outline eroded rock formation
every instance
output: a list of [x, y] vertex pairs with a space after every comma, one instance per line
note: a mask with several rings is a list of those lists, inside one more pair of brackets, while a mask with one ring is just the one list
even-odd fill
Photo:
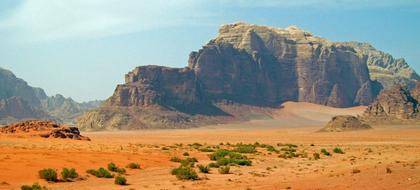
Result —
[[50, 121], [30, 120], [32, 121], [27, 121], [13, 124], [0, 128], [0, 134], [12, 135], [19, 136], [37, 136], [45, 138], [64, 138], [76, 140], [90, 140], [89, 138], [84, 136], [80, 135], [79, 129], [76, 127], [69, 127], [64, 125], [60, 125]]
[[371, 129], [371, 126], [359, 120], [357, 117], [348, 115], [339, 115], [341, 116], [336, 116], [331, 119], [324, 128], [319, 131], [324, 132], [338, 132], [351, 131], [358, 130]]

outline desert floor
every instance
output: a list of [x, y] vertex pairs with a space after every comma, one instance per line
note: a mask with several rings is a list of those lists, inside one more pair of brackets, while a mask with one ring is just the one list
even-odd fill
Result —
[[[323, 133], [317, 132], [333, 114], [360, 114], [364, 108], [338, 109], [306, 104], [290, 103], [282, 110], [278, 112], [274, 120], [253, 121], [242, 123], [209, 126], [200, 128], [179, 130], [154, 130], [103, 132], [91, 132], [82, 134], [90, 137], [93, 141], [82, 141], [0, 136], [0, 189], [20, 189], [20, 185], [28, 185], [37, 182], [51, 189], [219, 189], [367, 189], [420, 190], [420, 126], [374, 126], [373, 130], [333, 133]], [[201, 180], [191, 181], [180, 181], [170, 174], [171, 169], [180, 165], [169, 160], [175, 156], [184, 158], [183, 153], [188, 152], [191, 157], [196, 157], [201, 165], [211, 163], [207, 152], [201, 152], [187, 144], [200, 143], [204, 147], [218, 145], [223, 142], [223, 148], [228, 143], [267, 143], [279, 149], [278, 143], [290, 143], [298, 145], [297, 151], [307, 153], [309, 158], [280, 158], [278, 153], [270, 152], [263, 148], [257, 148], [258, 152], [253, 154], [245, 154], [253, 161], [252, 166], [231, 166], [231, 174], [219, 174], [217, 168], [210, 169], [210, 174], [198, 173]], [[89, 175], [84, 171], [94, 168], [105, 167], [110, 161], [122, 166], [134, 161], [141, 164], [141, 170], [127, 169], [128, 186], [116, 186], [113, 179], [102, 179]], [[85, 180], [73, 182], [48, 183], [38, 178], [38, 170], [45, 168], [55, 168], [59, 170], [64, 167], [74, 167]], [[314, 152], [319, 152], [323, 148], [331, 152], [332, 156], [321, 155], [319, 160], [310, 159]], [[335, 154], [332, 150], [335, 146], [344, 149], [345, 154]]]

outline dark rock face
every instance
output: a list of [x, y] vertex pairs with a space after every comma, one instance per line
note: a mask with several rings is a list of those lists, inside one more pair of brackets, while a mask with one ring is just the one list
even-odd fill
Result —
[[324, 128], [319, 131], [324, 132], [338, 132], [349, 131], [358, 130], [371, 129], [371, 126], [360, 121], [357, 117], [348, 115], [339, 115], [341, 116], [336, 116], [331, 119]]
[[392, 120], [410, 120], [414, 119], [419, 118], [419, 105], [417, 100], [418, 94], [418, 90], [419, 86], [418, 84], [412, 93], [416, 94], [416, 98], [412, 96], [410, 91], [406, 88], [399, 85], [397, 85], [388, 90], [385, 90], [380, 93], [377, 98], [368, 108], [365, 112], [363, 117], [366, 120], [374, 122], [384, 122]]

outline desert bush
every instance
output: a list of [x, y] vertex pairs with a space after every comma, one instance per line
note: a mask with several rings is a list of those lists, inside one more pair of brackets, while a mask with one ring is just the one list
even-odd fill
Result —
[[219, 168], [220, 167], [217, 163], [211, 162], [213, 163], [210, 163], [209, 162], [208, 167], [213, 168]]
[[121, 168], [119, 167], [115, 164], [111, 162], [111, 163], [108, 164], [108, 170], [114, 172], [116, 172], [122, 174], [126, 172], [124, 168]]
[[127, 181], [125, 177], [121, 176], [116, 176], [114, 182], [115, 184], [120, 185], [127, 185]]
[[228, 166], [221, 166], [218, 171], [219, 171], [220, 174], [229, 174], [230, 172], [230, 167]]
[[320, 154], [315, 152], [314, 154], [313, 152], [313, 156], [314, 160], [316, 160], [320, 159]]
[[252, 144], [237, 144], [234, 150], [233, 150], [234, 152], [243, 153], [255, 153], [256, 151], [256, 146]]
[[175, 162], [179, 162], [182, 160], [178, 157], [172, 157], [170, 160], [170, 161]]
[[44, 186], [41, 186], [37, 183], [33, 183], [35, 184], [30, 185], [32, 186], [26, 185], [21, 186], [21, 190], [46, 190], [48, 189]]
[[274, 146], [270, 145], [266, 147], [267, 151], [271, 152], [275, 152], [278, 153], [279, 151], [277, 149], [276, 150]]
[[331, 156], [330, 152], [329, 152], [325, 149], [321, 149], [321, 153], [322, 153], [327, 156]]
[[131, 162], [133, 163], [129, 163], [126, 167], [126, 168], [135, 169], [140, 169], [140, 164], [138, 163]]
[[50, 182], [54, 182], [58, 181], [57, 176], [57, 172], [56, 170], [51, 168], [46, 168], [48, 169], [43, 169], [38, 172], [41, 179], [45, 179], [45, 180]]
[[113, 178], [113, 176], [109, 171], [104, 168], [100, 168], [97, 170], [93, 169], [87, 170], [87, 173], [95, 176], [99, 178]]
[[171, 174], [176, 176], [178, 180], [197, 180], [198, 178], [198, 176], [196, 172], [190, 167], [185, 167], [181, 166], [177, 168], [174, 168], [171, 172]]
[[188, 152], [184, 152], [183, 155], [184, 156], [189, 156], [189, 153]]
[[337, 147], [336, 146], [333, 150], [334, 153], [343, 154], [344, 154], [344, 152], [341, 148]]
[[204, 152], [214, 152], [214, 150], [210, 148], [206, 147], [198, 149], [199, 151]]
[[392, 173], [392, 171], [388, 166], [386, 169], [386, 173]]
[[62, 180], [67, 181], [70, 179], [74, 179], [78, 177], [79, 176], [75, 169], [73, 168], [63, 168], [63, 169], [61, 173]]
[[209, 166], [205, 166], [200, 164], [201, 165], [197, 165], [198, 169], [199, 167], [200, 172], [205, 173], [209, 173], [210, 167]]
[[187, 158], [180, 160], [181, 167], [182, 166], [194, 167], [194, 164], [199, 161], [194, 157], [190, 158]]
[[219, 160], [217, 159], [228, 157], [232, 159], [246, 159], [246, 156], [244, 156], [238, 153], [230, 151], [231, 150], [221, 149], [220, 149], [215, 152], [209, 155], [210, 159], [213, 160]]

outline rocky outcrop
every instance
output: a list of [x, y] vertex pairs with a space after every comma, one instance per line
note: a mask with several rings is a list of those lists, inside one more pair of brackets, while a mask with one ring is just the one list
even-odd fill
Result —
[[389, 89], [395, 85], [400, 84], [411, 88], [415, 86], [416, 81], [420, 79], [419, 75], [409, 66], [403, 58], [396, 59], [391, 55], [387, 53], [380, 51], [376, 49], [368, 43], [350, 42], [346, 42], [341, 44], [348, 46], [353, 47], [359, 56], [367, 63], [369, 70], [371, 79], [379, 81], [385, 89]]
[[73, 123], [74, 119], [86, 111], [99, 107], [100, 101], [89, 102], [85, 103], [78, 103], [70, 98], [66, 98], [59, 94], [55, 96], [48, 97], [45, 93], [43, 89], [31, 87], [23, 80], [17, 77], [10, 71], [0, 68], [0, 124], [6, 124], [18, 121], [33, 119], [45, 119], [69, 123]]
[[363, 119], [372, 123], [399, 123], [416, 122], [420, 119], [418, 97], [418, 90], [420, 87], [419, 82], [412, 92], [415, 95], [414, 98], [408, 88], [400, 85], [397, 85], [388, 90], [385, 90], [381, 92], [373, 103], [369, 105], [367, 109], [363, 115]]
[[331, 119], [324, 128], [319, 131], [324, 132], [340, 132], [349, 131], [360, 130], [371, 129], [371, 126], [359, 120], [357, 117], [348, 115], [339, 115], [341, 116], [336, 116]]
[[[206, 123], [226, 119], [230, 121], [235, 120], [239, 110], [229, 109], [229, 105], [242, 105], [269, 108], [274, 108], [286, 101], [302, 101], [337, 107], [346, 107], [370, 104], [382, 88], [380, 81], [371, 81], [368, 66], [368, 56], [362, 53], [353, 45], [333, 42], [313, 35], [294, 26], [284, 29], [238, 23], [225, 25], [220, 28], [218, 36], [196, 52], [192, 52], [189, 56], [187, 68], [170, 68], [158, 66], [146, 66], [138, 67], [126, 75], [124, 84], [118, 85], [114, 93], [104, 104], [101, 108], [86, 114], [79, 119], [78, 125], [83, 129], [89, 130], [108, 129], [159, 128], [179, 128], [202, 125], [202, 121], [206, 119]], [[386, 62], [391, 66], [397, 62]]]
[[13, 124], [0, 128], [0, 134], [10, 135], [22, 137], [23, 136], [37, 136], [45, 138], [58, 138], [78, 140], [90, 140], [89, 138], [81, 135], [77, 127], [69, 127], [64, 125], [60, 125], [49, 121], [31, 120], [33, 121], [27, 121]]

